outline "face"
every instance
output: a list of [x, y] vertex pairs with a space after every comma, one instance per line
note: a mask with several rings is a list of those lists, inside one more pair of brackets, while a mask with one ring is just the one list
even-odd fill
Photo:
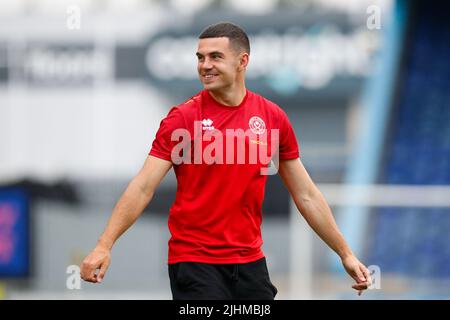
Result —
[[248, 59], [248, 54], [244, 53], [239, 53], [230, 46], [229, 38], [225, 37], [219, 37], [217, 38], [208, 38], [199, 40], [197, 55], [198, 61], [197, 67], [200, 80], [203, 83], [204, 89], [214, 91], [225, 89], [234, 85], [239, 79], [245, 69]]

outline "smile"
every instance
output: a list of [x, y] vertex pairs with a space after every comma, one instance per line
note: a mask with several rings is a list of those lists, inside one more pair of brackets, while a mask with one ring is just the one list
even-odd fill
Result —
[[202, 76], [204, 77], [204, 78], [209, 80], [210, 79], [214, 79], [212, 78], [219, 76], [216, 74], [206, 74]]

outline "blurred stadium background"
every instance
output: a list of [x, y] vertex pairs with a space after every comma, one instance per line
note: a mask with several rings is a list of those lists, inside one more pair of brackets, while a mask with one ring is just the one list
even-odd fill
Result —
[[82, 283], [80, 290], [70, 290], [71, 265], [78, 265], [95, 244], [118, 197], [145, 160], [159, 123], [171, 106], [180, 103], [202, 89], [196, 77], [195, 49], [199, 32], [207, 25], [225, 19], [242, 25], [250, 35], [252, 50], [247, 87], [275, 101], [288, 113], [299, 139], [304, 164], [327, 198], [346, 237], [360, 259], [374, 270], [375, 288], [358, 298], [351, 288], [352, 281], [343, 271], [337, 256], [318, 239], [298, 215], [278, 175], [270, 177], [267, 184], [263, 227], [264, 247], [272, 279], [279, 290], [277, 299], [450, 299], [450, 51], [449, 2], [340, 0], [169, 0], [16, 0], [0, 2], [0, 299], [171, 299], [167, 270], [167, 214], [175, 193], [175, 179], [172, 172], [163, 182], [153, 200], [140, 219], [114, 246], [109, 272], [101, 285]]

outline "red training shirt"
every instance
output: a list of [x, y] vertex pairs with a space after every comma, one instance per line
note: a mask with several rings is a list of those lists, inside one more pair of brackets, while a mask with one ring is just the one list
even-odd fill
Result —
[[[198, 262], [216, 264], [245, 263], [254, 261], [264, 257], [261, 247], [263, 243], [261, 235], [262, 205], [267, 176], [261, 174], [261, 168], [267, 168], [268, 159], [276, 154], [271, 150], [276, 144], [276, 128], [279, 136], [279, 160], [295, 159], [299, 157], [299, 148], [294, 132], [285, 112], [274, 103], [248, 90], [245, 97], [239, 106], [232, 107], [219, 104], [205, 89], [183, 104], [173, 107], [161, 122], [149, 155], [173, 162], [178, 183], [175, 201], [170, 210], [168, 225], [170, 232], [168, 263], [189, 262]], [[186, 136], [173, 138], [172, 133], [178, 128]], [[248, 135], [240, 135], [246, 139], [239, 141], [238, 134], [244, 132]], [[180, 142], [190, 142], [184, 150]], [[260, 152], [260, 147], [265, 157], [254, 151]], [[257, 156], [251, 159], [250, 152]], [[180, 164], [181, 155], [185, 157]]]

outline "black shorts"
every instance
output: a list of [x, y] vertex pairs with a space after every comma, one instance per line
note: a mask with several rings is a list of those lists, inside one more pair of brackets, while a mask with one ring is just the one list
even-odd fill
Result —
[[241, 264], [211, 264], [192, 262], [183, 262], [169, 265], [169, 273], [171, 289], [174, 300], [202, 300], [206, 299], [217, 300], [273, 300], [277, 293], [276, 287], [272, 284], [270, 280], [265, 258], [253, 262]]

